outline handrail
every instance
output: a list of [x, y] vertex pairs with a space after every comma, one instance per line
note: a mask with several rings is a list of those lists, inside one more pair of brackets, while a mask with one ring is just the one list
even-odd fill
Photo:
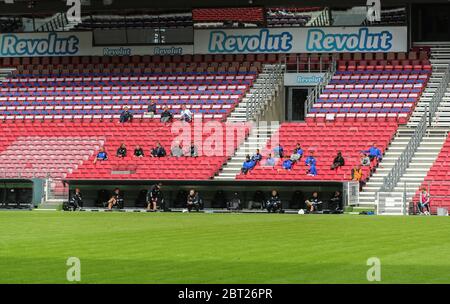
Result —
[[327, 72], [325, 73], [323, 81], [317, 84], [308, 96], [305, 102], [305, 117], [307, 113], [308, 114], [312, 107], [315, 102], [322, 92], [323, 90], [328, 84], [331, 80], [336, 71], [336, 61], [333, 60]]
[[45, 23], [40, 26], [36, 31], [39, 32], [45, 31], [49, 32], [54, 31], [59, 28], [63, 30], [64, 31], [69, 22], [67, 16], [65, 12], [61, 12], [59, 13], [58, 13]]
[[280, 64], [275, 64], [273, 69], [268, 72], [268, 76], [261, 82], [262, 87], [257, 89], [251, 96], [247, 101], [246, 108], [246, 121], [257, 119], [262, 106], [266, 103], [268, 97], [271, 98], [272, 94], [280, 85], [282, 78], [284, 67]]
[[426, 109], [414, 131], [406, 147], [388, 174], [383, 180], [383, 184], [380, 191], [385, 192], [392, 191], [405, 172], [424, 135], [425, 135], [427, 128], [427, 123], [428, 119], [431, 127], [432, 120], [437, 109], [441, 101], [444, 96], [450, 81], [450, 64], [446, 69], [444, 74], [428, 106], [428, 111]]

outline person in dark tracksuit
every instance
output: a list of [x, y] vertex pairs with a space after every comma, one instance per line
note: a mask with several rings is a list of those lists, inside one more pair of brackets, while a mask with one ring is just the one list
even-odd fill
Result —
[[163, 195], [161, 189], [162, 184], [158, 182], [158, 184], [153, 185], [149, 190], [147, 194], [147, 211], [156, 211], [157, 209], [157, 205], [161, 203], [163, 199]]
[[77, 188], [76, 187], [75, 192], [72, 196], [69, 202], [69, 205], [72, 209], [74, 211], [78, 209], [81, 210], [83, 206], [83, 201], [81, 192], [79, 188]]
[[267, 202], [266, 207], [266, 208], [270, 214], [272, 211], [273, 213], [277, 212], [281, 212], [282, 208], [281, 200], [280, 199], [277, 191], [275, 190], [274, 189], [271, 193], [271, 195]]

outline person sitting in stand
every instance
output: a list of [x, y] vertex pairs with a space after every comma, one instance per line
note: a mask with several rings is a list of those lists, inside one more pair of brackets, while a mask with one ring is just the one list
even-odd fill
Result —
[[154, 157], [164, 157], [166, 156], [166, 152], [164, 148], [161, 145], [158, 141], [156, 147], [153, 148], [151, 152], [151, 156]]
[[299, 161], [302, 157], [304, 152], [299, 143], [298, 142], [291, 156], [291, 160], [294, 162], [295, 162]]
[[157, 111], [157, 106], [155, 101], [153, 100], [152, 99], [147, 109], [147, 113], [148, 113], [150, 118], [153, 118]]
[[171, 155], [175, 157], [180, 157], [184, 156], [184, 153], [183, 148], [181, 144], [177, 144], [179, 145], [174, 145], [171, 150]]
[[274, 153], [274, 156], [280, 158], [281, 160], [284, 156], [284, 150], [283, 148], [280, 144], [273, 149]]
[[313, 212], [318, 211], [318, 207], [322, 204], [322, 201], [319, 199], [318, 192], [313, 192], [311, 197], [307, 200], [306, 199], [305, 203], [308, 208], [308, 212]]
[[137, 145], [134, 151], [134, 156], [137, 157], [144, 157], [144, 152], [142, 148], [138, 145]]
[[282, 168], [287, 170], [290, 171], [292, 169], [294, 162], [287, 156], [285, 160], [284, 160], [282, 164]]
[[305, 159], [305, 165], [309, 167], [308, 168], [306, 174], [309, 176], [317, 176], [316, 161], [316, 160], [312, 151], [311, 151], [309, 156]]
[[193, 143], [195, 142], [191, 142], [189, 153], [190, 153], [190, 157], [198, 157], [198, 150], [197, 146]]
[[345, 161], [343, 157], [341, 152], [339, 151], [334, 159], [330, 169], [332, 170], [336, 170], [336, 171], [341, 167], [345, 165]]
[[382, 160], [382, 154], [380, 150], [380, 149], [377, 148], [375, 143], [373, 143], [371, 147], [367, 150], [361, 151], [363, 153], [367, 153], [372, 164], [372, 166], [377, 167], [379, 162]]
[[169, 110], [167, 106], [166, 105], [163, 109], [163, 113], [162, 111], [160, 121], [164, 123], [168, 123], [172, 121], [173, 120], [173, 116], [171, 112]]
[[108, 159], [107, 154], [107, 152], [106, 152], [104, 147], [101, 147], [94, 160], [94, 165], [98, 160], [103, 161], [104, 161]]
[[430, 214], [430, 196], [425, 187], [423, 187], [420, 192], [418, 204], [419, 214], [431, 215]]
[[130, 109], [126, 106], [125, 106], [120, 116], [120, 123], [124, 123], [128, 121], [132, 121], [133, 116], [129, 110]]
[[272, 157], [272, 154], [269, 154], [265, 161], [263, 165], [267, 167], [274, 167], [276, 165], [276, 161], [275, 158]]
[[364, 184], [363, 176], [363, 172], [360, 165], [356, 165], [352, 170], [351, 173], [352, 181], [357, 181], [359, 182], [359, 186], [360, 190], [361, 191]]
[[255, 154], [252, 156], [252, 160], [256, 162], [254, 163], [257, 163], [262, 160], [262, 154], [261, 156], [260, 151], [261, 150], [257, 149]]
[[363, 153], [361, 153], [360, 158], [361, 167], [362, 166], [370, 166], [371, 162], [370, 159], [367, 154]]
[[181, 108], [181, 115], [180, 120], [183, 121], [190, 123], [192, 120], [192, 112], [188, 109], [187, 109], [186, 105], [182, 105]]
[[255, 167], [256, 163], [253, 159], [251, 159], [249, 155], [247, 155], [245, 160], [241, 169], [241, 172], [244, 174], [246, 174]]
[[124, 143], [122, 143], [120, 147], [118, 149], [116, 153], [116, 156], [120, 158], [125, 158], [127, 153], [127, 151], [126, 147]]
[[200, 200], [198, 192], [193, 189], [191, 189], [188, 195], [187, 200], [187, 208], [188, 212], [191, 212], [192, 209], [194, 209], [198, 212], [200, 210], [201, 206], [201, 200]]
[[271, 195], [266, 204], [266, 208], [269, 213], [273, 212], [273, 213], [282, 211], [282, 204], [277, 191], [276, 190], [272, 190]]

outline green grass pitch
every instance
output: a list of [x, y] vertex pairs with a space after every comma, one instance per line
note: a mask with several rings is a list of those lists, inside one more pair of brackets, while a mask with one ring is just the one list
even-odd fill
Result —
[[338, 215], [219, 214], [145, 213], [79, 213], [34, 211], [30, 212], [0, 212], [0, 283], [66, 283], [66, 262], [69, 257], [78, 257], [81, 262], [81, 283], [369, 283], [366, 278], [368, 257], [378, 257], [381, 262], [381, 283], [450, 283], [450, 220], [445, 217], [397, 217]]

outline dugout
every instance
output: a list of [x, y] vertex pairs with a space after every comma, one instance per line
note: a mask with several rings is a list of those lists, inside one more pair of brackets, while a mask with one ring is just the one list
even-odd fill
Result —
[[282, 201], [284, 209], [298, 209], [303, 207], [303, 203], [314, 191], [318, 191], [321, 199], [325, 202], [331, 198], [335, 191], [342, 191], [344, 207], [357, 199], [358, 191], [357, 183], [350, 182], [298, 181], [216, 181], [212, 180], [202, 181], [178, 181], [170, 180], [164, 181], [120, 180], [70, 180], [64, 182], [69, 186], [70, 195], [74, 192], [75, 188], [80, 188], [83, 195], [84, 207], [101, 207], [103, 202], [110, 196], [116, 187], [122, 191], [124, 199], [124, 208], [145, 207], [145, 192], [153, 185], [159, 182], [163, 184], [162, 188], [167, 208], [183, 208], [187, 193], [191, 189], [197, 190], [202, 198], [205, 208], [225, 208], [227, 202], [237, 193], [241, 201], [243, 208], [247, 208], [249, 201], [255, 200], [255, 192], [262, 193], [263, 197], [268, 198], [273, 189], [277, 190]]
[[37, 182], [29, 179], [0, 179], [0, 208], [8, 209], [12, 208], [17, 209], [26, 208], [30, 208], [34, 201], [33, 198], [33, 190], [39, 191], [40, 188]]

